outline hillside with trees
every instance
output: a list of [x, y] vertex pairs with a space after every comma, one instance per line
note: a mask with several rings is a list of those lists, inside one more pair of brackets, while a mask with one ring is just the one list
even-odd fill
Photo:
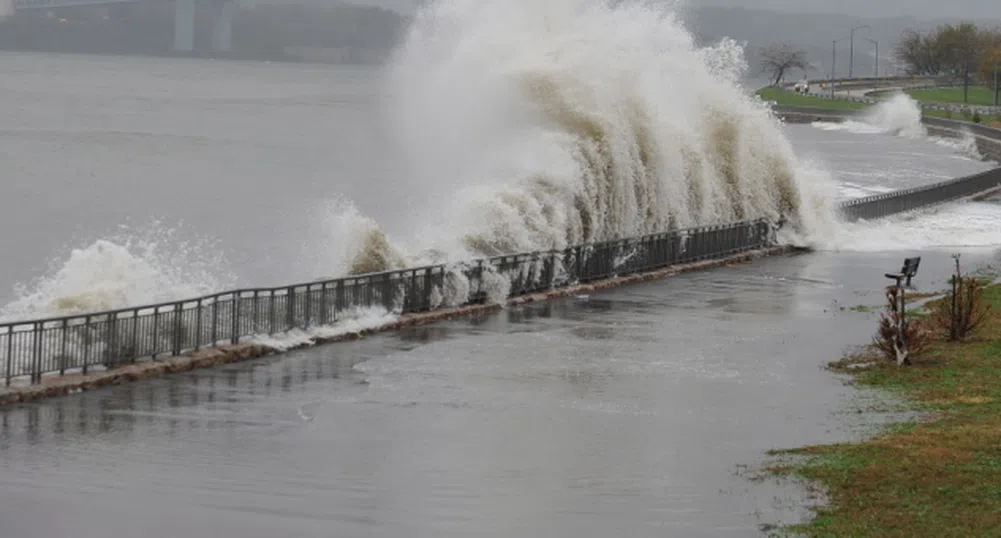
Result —
[[965, 93], [973, 83], [993, 87], [997, 85], [1001, 76], [1001, 26], [981, 27], [972, 23], [965, 22], [957, 24], [945, 24], [924, 32], [912, 29], [906, 30], [895, 48], [895, 56], [909, 75], [953, 76], [964, 88]]

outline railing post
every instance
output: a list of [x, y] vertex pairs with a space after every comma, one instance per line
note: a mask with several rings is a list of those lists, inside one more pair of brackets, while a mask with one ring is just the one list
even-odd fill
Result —
[[132, 312], [132, 328], [131, 351], [132, 356], [131, 361], [133, 364], [137, 360], [139, 353], [138, 341], [139, 323], [139, 310], [137, 309]]
[[33, 333], [32, 344], [32, 362], [30, 381], [33, 385], [41, 383], [41, 356], [42, 346], [41, 342], [43, 327], [43, 323], [34, 323], [32, 333]]
[[336, 281], [335, 298], [335, 306], [334, 315], [335, 321], [338, 313], [346, 309], [345, 300], [345, 281], [343, 278]]
[[60, 364], [60, 376], [65, 375], [65, 367], [68, 359], [67, 352], [67, 344], [68, 318], [63, 318], [60, 329], [61, 334], [60, 353], [59, 366]]
[[215, 296], [213, 299], [212, 310], [212, 317], [211, 338], [212, 346], [217, 348], [218, 340], [218, 323], [219, 311], [218, 313], [219, 296]]
[[322, 326], [327, 325], [329, 316], [328, 313], [328, 304], [329, 300], [328, 295], [328, 282], [324, 281], [321, 286], [321, 303], [319, 324]]
[[91, 324], [92, 316], [89, 315], [85, 317], [84, 330], [84, 359], [82, 369], [83, 374], [87, 373], [91, 361], [92, 341], [93, 337], [91, 329]]
[[12, 374], [12, 366], [14, 361], [13, 350], [13, 340], [14, 338], [13, 325], [7, 325], [7, 346], [6, 363], [5, 367], [6, 371], [5, 377], [6, 377], [5, 385], [9, 387], [10, 385]]
[[[154, 361], [160, 353], [160, 343], [159, 339], [160, 325], [160, 306], [154, 307], [153, 332], [153, 349], [152, 358]], [[86, 373], [86, 366], [84, 371]], [[88, 325], [89, 323], [89, 317], [88, 319]]]
[[286, 292], [287, 312], [286, 331], [296, 327], [295, 322], [295, 311], [294, 313], [296, 299], [294, 287], [289, 287]]
[[383, 276], [383, 283], [382, 290], [383, 306], [386, 310], [389, 313], [393, 312], [395, 297], [395, 290], [393, 286], [392, 273], [386, 272]]
[[196, 311], [196, 324], [195, 347], [195, 351], [199, 350], [201, 346], [202, 313], [203, 307], [203, 301], [200, 297], [197, 302]]
[[114, 330], [117, 317], [117, 313], [113, 314], [108, 314], [106, 318], [107, 327], [105, 333], [105, 354], [104, 363], [106, 368], [111, 368], [114, 363], [113, 351], [115, 346], [114, 338], [115, 338]]
[[275, 290], [269, 290], [269, 306], [268, 311], [269, 325], [268, 329], [267, 334], [275, 334], [275, 318], [276, 314], [275, 301]]
[[[232, 319], [231, 326], [232, 324], [231, 344], [235, 345], [239, 343], [240, 334], [239, 331], [239, 324], [241, 305], [241, 294], [238, 292], [234, 292], [233, 295]], [[256, 300], [255, 302], [255, 308], [256, 306]], [[255, 323], [256, 325], [256, 318]]]
[[313, 290], [312, 285], [307, 285], [305, 294], [304, 317], [304, 324], [307, 328], [311, 326], [312, 320], [312, 295]]
[[432, 307], [431, 303], [432, 293], [434, 286], [432, 276], [432, 268], [427, 268], [424, 272], [424, 284], [422, 288], [420, 311], [428, 310]]
[[260, 298], [259, 300], [260, 294], [259, 290], [254, 290], [252, 300], [253, 300], [252, 317], [252, 322], [250, 330], [255, 334], [260, 332]]
[[182, 347], [182, 334], [183, 322], [182, 318], [183, 308], [183, 304], [180, 302], [174, 304], [174, 326], [173, 337], [172, 354], [176, 356], [180, 355]]

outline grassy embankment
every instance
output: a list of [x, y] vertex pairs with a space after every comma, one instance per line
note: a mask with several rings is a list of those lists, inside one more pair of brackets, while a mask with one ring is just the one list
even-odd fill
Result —
[[[912, 90], [904, 92], [919, 101], [931, 103], [950, 104], [964, 104], [964, 92], [962, 87], [953, 87], [949, 88], [943, 88]], [[968, 103], [970, 105], [992, 106], [994, 102], [993, 99], [993, 89], [985, 86], [969, 86]], [[878, 92], [874, 96], [884, 97], [886, 92]]]
[[771, 452], [781, 460], [767, 470], [772, 474], [797, 476], [823, 488], [828, 503], [817, 510], [813, 521], [786, 529], [793, 535], [815, 537], [950, 537], [1001, 536], [1001, 285], [986, 286], [982, 299], [991, 305], [989, 318], [979, 332], [965, 343], [949, 343], [937, 338], [911, 366], [900, 367], [863, 356], [849, 357], [830, 365], [830, 369], [849, 374], [856, 384], [889, 391], [901, 397], [906, 407], [926, 414], [925, 421], [897, 424], [863, 442], [816, 446]]
[[[827, 99], [786, 91], [773, 87], [761, 88], [756, 92], [762, 99], [775, 102], [780, 106], [809, 107], [830, 110], [859, 110], [869, 108], [867, 104], [843, 100]], [[965, 113], [955, 113], [947, 111], [931, 110], [924, 110], [923, 115], [928, 116], [968, 121], [975, 121], [971, 114]], [[981, 123], [992, 126], [1001, 127], [1001, 118], [981, 118]], [[917, 100], [925, 102], [932, 102], [932, 101], [914, 96]]]
[[780, 106], [806, 107], [830, 110], [856, 110], [868, 108], [869, 105], [852, 101], [829, 99], [825, 99], [813, 96], [800, 94], [793, 92], [784, 90], [774, 87], [767, 87], [759, 89], [756, 93], [764, 100], [776, 102]]

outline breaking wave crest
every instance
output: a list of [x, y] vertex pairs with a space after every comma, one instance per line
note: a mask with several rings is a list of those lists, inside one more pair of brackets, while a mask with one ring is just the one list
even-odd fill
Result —
[[495, 4], [466, 0], [440, 0], [419, 11], [389, 70], [390, 93], [396, 96], [393, 112], [413, 181], [426, 181], [431, 197], [422, 204], [435, 212], [414, 227], [415, 235], [394, 243], [375, 224], [369, 221], [346, 269], [359, 273], [415, 263], [565, 247], [569, 245], [756, 218], [787, 219], [791, 239], [805, 241], [834, 222], [829, 176], [798, 163], [777, 119], [736, 81], [746, 68], [741, 47], [731, 39], [700, 49], [667, 4], [598, 0], [516, 0]]
[[922, 113], [920, 108], [915, 100], [906, 94], [900, 93], [870, 108], [857, 120], [848, 120], [841, 122], [814, 122], [813, 126], [820, 129], [831, 131], [844, 131], [856, 134], [887, 134], [912, 138], [925, 138], [928, 133], [921, 121]]
[[[728, 38], [708, 47], [698, 47], [669, 4], [605, 0], [511, 0], [497, 4], [472, 0], [438, 0], [420, 11], [387, 69], [388, 111], [399, 140], [410, 191], [425, 194], [409, 203], [418, 213], [406, 222], [407, 234], [392, 238], [381, 225], [343, 202], [337, 205], [330, 242], [316, 249], [335, 252], [331, 275], [358, 274], [435, 262], [449, 262], [453, 268], [474, 257], [538, 250], [756, 218], [786, 220], [781, 240], [810, 245], [834, 226], [837, 195], [829, 174], [797, 160], [779, 121], [763, 103], [737, 82], [747, 68], [742, 47]], [[218, 252], [207, 246], [181, 242], [170, 229], [155, 225], [147, 231], [124, 231], [74, 250], [43, 277], [18, 289], [17, 299], [0, 310], [0, 319], [25, 319], [65, 315], [176, 300], [216, 292], [235, 284]], [[440, 300], [464, 297], [461, 279], [449, 282]], [[485, 290], [489, 296], [503, 298], [507, 283], [499, 279]]]
[[53, 260], [52, 269], [33, 282], [20, 284], [15, 290], [16, 298], [0, 309], [0, 322], [53, 317], [160, 303], [214, 293], [229, 288], [236, 278], [224, 269], [223, 255], [209, 240], [184, 240], [179, 237], [179, 230], [154, 223], [144, 228], [136, 229], [123, 226], [119, 232], [72, 250], [66, 259]]
[[982, 156], [978, 151], [975, 136], [965, 129], [959, 138], [949, 138], [938, 136], [930, 136], [928, 130], [922, 122], [922, 111], [917, 101], [905, 93], [898, 93], [871, 108], [858, 120], [849, 120], [841, 122], [814, 122], [813, 127], [830, 131], [842, 131], [858, 134], [885, 134], [915, 139], [926, 138], [941, 146], [949, 148], [971, 159], [981, 160]]

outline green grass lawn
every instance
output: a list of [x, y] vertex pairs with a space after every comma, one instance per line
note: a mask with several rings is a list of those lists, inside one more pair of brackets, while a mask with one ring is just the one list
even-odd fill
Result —
[[[947, 104], [964, 104], [963, 94], [964, 94], [963, 88], [945, 88], [914, 90], [906, 92], [909, 95], [920, 102]], [[967, 104], [974, 105], [990, 106], [994, 104], [993, 97], [993, 89], [985, 86], [970, 86], [969, 91], [969, 99]], [[881, 92], [878, 96], [885, 97], [889, 94]]]
[[[849, 101], [825, 99], [807, 95], [798, 94], [773, 87], [765, 87], [756, 92], [763, 100], [776, 102], [778, 106], [804, 107], [835, 111], [842, 110], [858, 110], [867, 108], [871, 105]], [[965, 113], [959, 113], [937, 110], [925, 110], [922, 115], [965, 121], [972, 121], [972, 115]], [[998, 118], [983, 117], [982, 122], [986, 125], [998, 125]]]
[[866, 104], [848, 101], [824, 99], [812, 96], [799, 94], [789, 91], [785, 91], [775, 87], [765, 87], [756, 92], [761, 98], [767, 101], [774, 101], [780, 106], [805, 107], [812, 107], [820, 109], [835, 110], [855, 110], [867, 108]]
[[823, 487], [829, 504], [818, 509], [812, 522], [786, 529], [795, 535], [815, 537], [981, 537], [1001, 535], [1001, 285], [987, 287], [983, 297], [992, 307], [989, 320], [977, 335], [964, 343], [946, 342], [939, 337], [912, 366], [899, 367], [864, 356], [849, 358], [830, 366], [835, 370], [851, 374], [858, 384], [888, 390], [902, 397], [910, 409], [932, 414], [929, 421], [898, 424], [863, 442], [816, 446], [771, 452], [785, 460], [768, 469], [774, 474], [798, 476]]

